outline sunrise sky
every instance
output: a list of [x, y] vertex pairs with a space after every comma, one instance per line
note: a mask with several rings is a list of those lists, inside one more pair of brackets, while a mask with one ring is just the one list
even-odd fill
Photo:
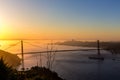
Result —
[[103, 40], [120, 40], [120, 0], [0, 0], [0, 39], [71, 39], [90, 40], [94, 40], [98, 39]]

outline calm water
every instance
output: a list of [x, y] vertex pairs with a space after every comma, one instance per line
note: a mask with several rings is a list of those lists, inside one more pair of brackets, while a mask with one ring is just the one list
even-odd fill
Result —
[[[101, 51], [102, 55], [106, 58], [105, 59], [104, 61], [92, 60], [88, 59], [89, 56], [96, 55], [97, 51], [93, 50], [95, 51], [85, 51], [67, 52], [61, 52], [55, 53], [55, 59], [53, 65], [52, 70], [57, 72], [59, 75], [59, 76], [64, 78], [68, 80], [120, 80], [120, 56], [118, 55], [111, 55], [109, 52], [105, 51]], [[35, 40], [37, 41], [24, 41], [24, 52], [43, 51], [48, 50], [46, 49], [50, 50], [52, 46], [52, 49], [54, 50], [71, 49], [83, 49], [83, 47], [76, 47], [68, 46], [52, 45], [48, 45], [48, 43], [55, 42], [57, 41], [51, 41], [47, 40], [43, 41], [39, 41]], [[40, 60], [40, 55], [39, 53], [37, 54], [29, 54], [25, 55], [25, 68], [30, 68], [30, 67], [38, 65], [39, 66], [46, 66], [47, 56], [46, 52], [41, 54], [41, 58]], [[8, 51], [14, 54], [19, 53], [20, 53], [20, 45], [19, 41], [1, 41], [0, 44], [1, 45], [0, 48], [1, 49]], [[117, 60], [112, 60], [114, 58]], [[21, 67], [20, 65], [19, 70]], [[20, 54], [19, 57], [21, 57]]]

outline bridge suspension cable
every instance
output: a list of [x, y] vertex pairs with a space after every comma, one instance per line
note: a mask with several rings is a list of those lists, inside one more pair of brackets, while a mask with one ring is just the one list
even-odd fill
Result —
[[2, 50], [7, 50], [18, 45], [20, 42], [20, 41], [14, 44], [15, 45], [10, 45], [10, 46]]
[[26, 43], [30, 45], [38, 48], [46, 49], [48, 48], [44, 48], [38, 45], [33, 44], [29, 42], [25, 42], [24, 40], [24, 43]]

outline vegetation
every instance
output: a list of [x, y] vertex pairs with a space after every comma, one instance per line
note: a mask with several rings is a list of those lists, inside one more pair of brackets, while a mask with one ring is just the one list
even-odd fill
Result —
[[32, 79], [31, 78], [35, 80], [64, 80], [62, 78], [58, 77], [58, 76], [56, 72], [53, 72], [48, 69], [44, 67], [39, 67], [35, 66], [37, 67], [32, 67], [30, 70], [26, 71], [26, 76], [28, 79]]
[[15, 78], [14, 74], [15, 76], [15, 74], [13, 69], [6, 64], [4, 62], [2, 58], [0, 60], [0, 80], [15, 80], [14, 76]]
[[0, 80], [64, 80], [58, 76], [56, 72], [53, 72], [48, 69], [44, 67], [39, 67], [35, 66], [37, 67], [32, 67], [30, 70], [26, 71], [18, 71], [11, 68], [13, 67], [10, 67], [6, 64], [4, 62], [2, 58], [0, 60]]

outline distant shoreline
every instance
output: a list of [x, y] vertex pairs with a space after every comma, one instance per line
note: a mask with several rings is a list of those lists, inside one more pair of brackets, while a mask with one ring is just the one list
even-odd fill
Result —
[[[95, 47], [96, 49], [97, 45], [97, 42], [93, 41], [95, 42], [83, 41], [72, 40], [70, 41], [58, 42], [54, 43], [57, 45], [61, 45], [72, 46], [85, 47]], [[100, 48], [108, 51], [112, 53], [113, 54], [120, 54], [120, 42], [100, 42]]]

